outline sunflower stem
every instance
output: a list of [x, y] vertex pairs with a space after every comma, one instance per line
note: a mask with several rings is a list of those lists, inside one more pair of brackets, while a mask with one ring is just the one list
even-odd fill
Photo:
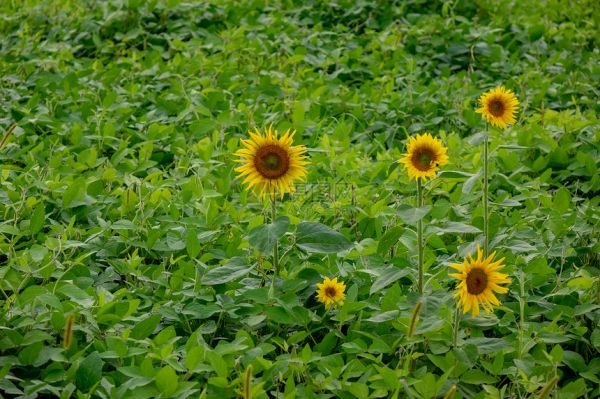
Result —
[[453, 323], [453, 347], [456, 348], [458, 339], [460, 321], [461, 317], [460, 309], [461, 311], [461, 309], [459, 304], [457, 304], [455, 311]]
[[524, 344], [525, 322], [525, 276], [522, 270], [520, 270], [519, 275], [519, 286], [520, 290], [519, 305], [520, 316], [519, 325], [519, 358], [521, 358], [523, 354]]
[[483, 156], [484, 160], [483, 171], [484, 169], [483, 194], [484, 222], [483, 224], [484, 236], [484, 257], [488, 257], [489, 245], [489, 217], [488, 200], [489, 202], [488, 193], [488, 137], [489, 133], [488, 124], [486, 121], [485, 135], [484, 140], [484, 152]]
[[[423, 235], [423, 224], [422, 218], [418, 220], [417, 229], [418, 253], [418, 291], [420, 295], [423, 295], [424, 289], [424, 273], [423, 254], [424, 250]], [[422, 207], [424, 203], [422, 183], [421, 179], [417, 178], [417, 196], [418, 208]]]
[[[279, 259], [278, 242], [275, 242], [275, 244], [273, 248], [273, 259], [274, 275], [274, 279], [279, 273]], [[276, 219], [276, 199], [275, 195], [271, 195], [271, 223], [274, 224]]]

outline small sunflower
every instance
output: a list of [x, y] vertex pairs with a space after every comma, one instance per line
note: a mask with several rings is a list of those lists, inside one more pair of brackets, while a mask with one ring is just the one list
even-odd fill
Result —
[[333, 304], [337, 305], [341, 305], [343, 301], [346, 296], [344, 292], [347, 286], [342, 282], [337, 282], [337, 277], [332, 279], [326, 277], [323, 282], [324, 283], [317, 284], [317, 300], [325, 305], [328, 310]]
[[434, 178], [438, 167], [448, 163], [447, 148], [443, 146], [442, 142], [438, 139], [433, 137], [429, 132], [424, 134], [410, 137], [407, 146], [407, 152], [401, 161], [405, 166], [408, 172], [409, 178], [419, 179]]
[[309, 164], [304, 154], [307, 149], [303, 146], [292, 146], [295, 132], [288, 129], [280, 138], [278, 132], [270, 127], [266, 129], [264, 136], [257, 128], [254, 132], [249, 132], [251, 139], [240, 139], [245, 148], [240, 149], [235, 153], [241, 158], [235, 161], [243, 164], [235, 169], [239, 173], [238, 178], [245, 178], [243, 183], [248, 185], [248, 189], [252, 188], [261, 196], [268, 194], [275, 196], [278, 192], [282, 198], [285, 193], [294, 191], [294, 180], [298, 179], [303, 180], [307, 173], [305, 166]]
[[459, 303], [463, 308], [463, 313], [467, 313], [471, 309], [473, 318], [479, 314], [479, 304], [488, 313], [492, 312], [494, 306], [500, 305], [500, 301], [495, 297], [494, 292], [502, 294], [508, 292], [508, 288], [500, 286], [502, 284], [507, 284], [511, 282], [507, 275], [497, 271], [504, 267], [503, 262], [504, 258], [497, 261], [493, 262], [495, 252], [488, 257], [484, 259], [482, 250], [478, 246], [476, 259], [472, 258], [470, 252], [464, 260], [463, 264], [450, 264], [449, 266], [461, 272], [449, 274], [449, 276], [457, 278], [460, 282], [457, 286], [457, 291], [454, 296], [459, 298]]
[[481, 95], [479, 99], [480, 105], [476, 112], [481, 114], [489, 123], [500, 128], [506, 128], [508, 124], [514, 124], [516, 120], [514, 114], [517, 112], [519, 103], [514, 93], [510, 90], [505, 89], [503, 86], [499, 86]]

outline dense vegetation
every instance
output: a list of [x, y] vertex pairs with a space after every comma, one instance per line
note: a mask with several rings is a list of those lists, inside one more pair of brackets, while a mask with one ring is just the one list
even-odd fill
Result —
[[[600, 197], [599, 8], [596, 1], [395, 1], [338, 1], [4, 0], [0, 4], [0, 392], [8, 397], [115, 398], [305, 398], [454, 397], [458, 398], [591, 397], [600, 396]], [[512, 283], [493, 315], [462, 316], [457, 342], [453, 345], [454, 288], [448, 264], [458, 262], [481, 241], [482, 217], [481, 145], [485, 124], [475, 110], [480, 93], [499, 84], [514, 90], [521, 104], [516, 125], [506, 130], [490, 129], [490, 244], [505, 260]], [[271, 204], [246, 190], [236, 177], [234, 154], [250, 128], [272, 125], [281, 131], [297, 129], [296, 142], [307, 146], [311, 163], [306, 183], [277, 203], [278, 223], [271, 224]], [[448, 146], [449, 164], [425, 186], [426, 206], [415, 210], [415, 186], [399, 163], [408, 136], [428, 130]], [[347, 285], [345, 302], [328, 310], [315, 299], [316, 284], [334, 275]], [[421, 217], [425, 225], [425, 295], [416, 293], [416, 223]], [[270, 249], [278, 242], [282, 270], [275, 280]], [[420, 307], [412, 334], [407, 334], [417, 303]]]

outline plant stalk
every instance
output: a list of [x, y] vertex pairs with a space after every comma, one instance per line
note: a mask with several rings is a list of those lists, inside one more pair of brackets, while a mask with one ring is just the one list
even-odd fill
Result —
[[457, 305], [456, 308], [454, 316], [453, 331], [453, 347], [456, 348], [458, 339], [460, 321], [461, 317], [460, 309], [461, 311], [461, 309], [459, 305]]
[[489, 204], [488, 183], [488, 137], [489, 133], [488, 124], [486, 121], [485, 137], [484, 140], [484, 149], [483, 160], [484, 164], [483, 167], [484, 171], [483, 192], [484, 224], [483, 222], [484, 238], [484, 257], [488, 257], [489, 247], [489, 209], [488, 202]]
[[[279, 271], [279, 257], [278, 244], [276, 241], [275, 244], [273, 248], [273, 259], [274, 275], [278, 277]], [[271, 223], [274, 224], [276, 219], [276, 199], [275, 195], [271, 195]]]
[[[423, 233], [423, 224], [422, 218], [418, 220], [417, 229], [418, 253], [418, 291], [421, 296], [424, 292], [424, 269], [423, 254], [424, 250]], [[417, 178], [417, 200], [419, 209], [424, 205], [423, 191], [421, 179]]]

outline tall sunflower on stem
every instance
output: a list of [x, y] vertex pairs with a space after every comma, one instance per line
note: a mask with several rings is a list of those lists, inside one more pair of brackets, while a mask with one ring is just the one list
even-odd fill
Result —
[[[418, 207], [424, 206], [424, 200], [422, 184], [424, 180], [434, 178], [439, 167], [448, 163], [447, 149], [439, 139], [435, 138], [429, 133], [423, 133], [409, 138], [407, 145], [407, 152], [401, 161], [407, 170], [409, 178], [417, 180], [417, 199]], [[423, 230], [422, 220], [419, 220], [417, 226], [418, 256], [418, 292], [422, 295], [424, 291], [424, 277], [423, 254], [424, 249]]]
[[480, 304], [486, 312], [491, 311], [493, 305], [500, 304], [493, 292], [506, 293], [508, 289], [499, 285], [505, 283], [511, 283], [506, 275], [496, 271], [503, 267], [502, 263], [504, 258], [494, 262], [495, 252], [488, 256], [489, 252], [489, 171], [488, 164], [489, 152], [488, 148], [489, 134], [489, 124], [502, 129], [516, 122], [515, 114], [518, 110], [519, 103], [514, 93], [501, 85], [481, 95], [479, 99], [479, 108], [475, 111], [481, 114], [486, 123], [483, 153], [483, 200], [484, 216], [483, 231], [484, 239], [482, 252], [478, 246], [477, 259], [470, 258], [470, 253], [463, 265], [454, 264], [450, 266], [462, 272], [449, 275], [459, 279], [458, 292], [454, 295], [460, 299], [454, 316], [453, 343], [456, 347], [461, 314], [460, 309], [462, 305], [465, 313], [472, 309], [472, 316], [478, 316]]
[[486, 126], [483, 155], [484, 161], [483, 203], [484, 211], [484, 245], [483, 252], [486, 257], [489, 250], [489, 217], [488, 168], [488, 145], [489, 137], [488, 125], [491, 124], [499, 128], [504, 129], [510, 124], [516, 123], [515, 114], [517, 112], [519, 103], [514, 93], [510, 90], [505, 89], [503, 86], [499, 86], [481, 95], [479, 99], [480, 107], [475, 111], [481, 114], [486, 121]]
[[[238, 178], [243, 179], [244, 184], [262, 198], [269, 196], [271, 203], [271, 222], [274, 223], [276, 218], [276, 200], [278, 195], [283, 200], [284, 194], [295, 190], [294, 181], [299, 180], [304, 180], [307, 174], [306, 166], [310, 164], [305, 154], [307, 150], [303, 145], [293, 146], [293, 139], [295, 132], [289, 129], [280, 137], [278, 131], [271, 126], [265, 129], [264, 133], [255, 128], [254, 132], [249, 132], [250, 139], [240, 139], [244, 148], [238, 150], [235, 154], [241, 158], [235, 161], [242, 164], [234, 170], [239, 173]], [[274, 277], [279, 273], [279, 262], [278, 247], [276, 243], [273, 249], [273, 265], [275, 270]]]

